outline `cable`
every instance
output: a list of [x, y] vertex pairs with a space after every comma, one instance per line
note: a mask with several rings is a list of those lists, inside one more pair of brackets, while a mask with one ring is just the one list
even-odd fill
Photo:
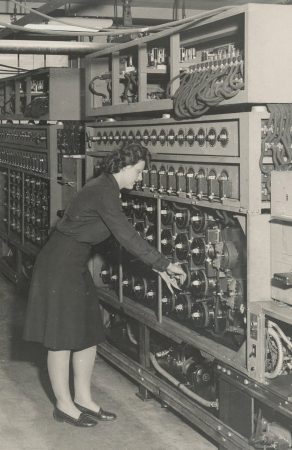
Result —
[[10, 69], [14, 69], [16, 71], [28, 71], [28, 69], [21, 68], [19, 67], [13, 66], [2, 64], [0, 64], [1, 67], [9, 68]]
[[110, 78], [110, 74], [105, 74], [103, 75], [98, 75], [93, 78], [90, 82], [88, 86], [89, 91], [94, 95], [104, 97], [102, 98], [107, 98], [107, 97], [104, 93], [96, 91], [96, 90], [94, 87], [94, 82], [97, 80], [103, 80], [108, 79]]
[[175, 77], [168, 83], [167, 90], [167, 94], [169, 97], [170, 86], [177, 78], [181, 77], [181, 83], [173, 97], [174, 109], [174, 113], [177, 119], [181, 119], [199, 117], [207, 112], [210, 107], [217, 106], [219, 103], [236, 95], [244, 86], [242, 75], [243, 71], [243, 61], [233, 58], [232, 62], [226, 64], [210, 63], [209, 68], [202, 68], [198, 65], [192, 66], [183, 74]]
[[[268, 104], [267, 106], [270, 116], [266, 125], [266, 132], [264, 137], [262, 140], [261, 153], [259, 163], [260, 169], [262, 174], [268, 177], [265, 185], [269, 195], [271, 191], [270, 182], [270, 173], [272, 169], [280, 171], [287, 170], [292, 170], [292, 137], [290, 131], [292, 127], [292, 104]], [[273, 164], [265, 164], [264, 159], [271, 156]]]
[[210, 408], [214, 408], [218, 409], [219, 405], [218, 400], [214, 401], [209, 401], [200, 396], [189, 389], [184, 385], [180, 383], [177, 379], [172, 376], [165, 370], [160, 366], [155, 357], [153, 353], [150, 353], [150, 360], [152, 364], [157, 371], [159, 373], [165, 378], [191, 398], [200, 404], [206, 407]]
[[14, 31], [18, 31], [30, 33], [44, 34], [57, 36], [55, 35], [66, 36], [78, 36], [99, 35], [99, 31], [93, 32], [95, 31], [88, 32], [66, 31], [68, 32], [62, 31], [38, 30], [27, 27], [9, 24], [8, 24], [4, 22], [0, 21], [0, 25], [6, 28], [10, 29]]
[[280, 375], [282, 373], [284, 356], [283, 347], [280, 336], [279, 335], [275, 329], [274, 329], [270, 326], [268, 326], [267, 333], [267, 341], [266, 346], [270, 343], [272, 337], [277, 347], [277, 351], [278, 355], [276, 366], [274, 367], [272, 372], [265, 372], [265, 377], [269, 379], [273, 379]]

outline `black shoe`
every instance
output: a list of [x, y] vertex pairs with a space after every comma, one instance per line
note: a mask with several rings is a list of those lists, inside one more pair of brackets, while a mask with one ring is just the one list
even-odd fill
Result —
[[92, 427], [98, 424], [97, 423], [97, 422], [83, 412], [81, 412], [80, 416], [76, 419], [69, 415], [63, 412], [57, 408], [54, 409], [53, 415], [54, 419], [59, 422], [65, 422], [78, 427]]
[[83, 413], [98, 420], [103, 421], [112, 421], [116, 420], [117, 417], [116, 414], [115, 414], [111, 412], [105, 411], [101, 408], [100, 408], [99, 412], [96, 412], [80, 405], [76, 403], [75, 402], [75, 406]]

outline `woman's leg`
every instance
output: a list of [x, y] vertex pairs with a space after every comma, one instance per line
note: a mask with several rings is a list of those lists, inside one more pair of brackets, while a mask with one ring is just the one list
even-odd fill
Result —
[[56, 405], [58, 409], [62, 411], [76, 419], [78, 419], [80, 412], [73, 403], [70, 392], [69, 383], [70, 351], [65, 350], [57, 351], [53, 351], [49, 350], [48, 353], [47, 363], [49, 375], [53, 391], [56, 398]]
[[80, 405], [92, 410], [98, 412], [101, 407], [92, 400], [91, 393], [91, 380], [96, 354], [96, 346], [93, 346], [80, 351], [73, 352], [73, 366], [74, 380], [75, 398], [75, 402]]

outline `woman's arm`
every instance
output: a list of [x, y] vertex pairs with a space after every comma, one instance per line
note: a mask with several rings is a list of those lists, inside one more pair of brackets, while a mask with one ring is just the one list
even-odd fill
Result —
[[165, 271], [170, 264], [169, 260], [165, 257], [156, 249], [140, 236], [134, 228], [129, 222], [122, 209], [120, 200], [115, 192], [110, 187], [106, 187], [101, 194], [97, 203], [97, 209], [101, 218], [107, 227], [121, 245], [129, 252], [158, 271]]

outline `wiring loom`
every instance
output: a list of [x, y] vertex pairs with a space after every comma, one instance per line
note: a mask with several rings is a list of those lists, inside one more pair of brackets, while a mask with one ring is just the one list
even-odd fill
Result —
[[177, 119], [181, 119], [199, 117], [207, 112], [210, 107], [218, 105], [221, 102], [234, 96], [244, 87], [243, 76], [243, 60], [235, 58], [230, 64], [211, 65], [213, 66], [205, 68], [190, 67], [187, 72], [182, 73], [171, 80], [167, 88], [167, 97], [170, 98], [170, 87], [176, 78], [180, 78], [180, 86], [175, 93], [173, 97], [174, 105], [174, 112]]
[[[281, 171], [286, 170], [292, 170], [292, 137], [291, 133], [292, 125], [292, 104], [267, 104], [270, 113], [270, 117], [264, 129], [264, 137], [262, 140], [262, 145], [260, 161], [259, 163], [262, 174], [268, 176], [268, 180], [266, 184], [266, 187], [269, 193], [271, 192], [270, 179], [270, 174], [271, 170], [277, 170]], [[273, 164], [265, 164], [264, 159], [271, 156]]]

